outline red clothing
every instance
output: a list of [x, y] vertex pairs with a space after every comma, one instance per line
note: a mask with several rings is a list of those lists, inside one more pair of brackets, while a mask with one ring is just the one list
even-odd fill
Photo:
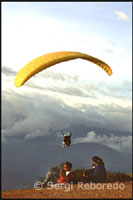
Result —
[[66, 176], [60, 176], [60, 179], [56, 182], [59, 183], [68, 183], [68, 177]]

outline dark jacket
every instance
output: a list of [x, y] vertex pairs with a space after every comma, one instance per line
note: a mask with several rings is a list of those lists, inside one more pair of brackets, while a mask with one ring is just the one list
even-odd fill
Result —
[[97, 183], [100, 182], [101, 182], [101, 183], [106, 181], [107, 175], [106, 174], [106, 170], [103, 163], [101, 163], [97, 165], [96, 166], [92, 174], [91, 181], [96, 183], [97, 181]]
[[74, 181], [74, 172], [71, 172], [67, 175], [68, 179], [68, 183], [70, 183]]

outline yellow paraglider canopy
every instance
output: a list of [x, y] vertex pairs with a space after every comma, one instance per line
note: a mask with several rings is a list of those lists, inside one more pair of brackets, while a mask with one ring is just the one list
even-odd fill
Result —
[[108, 75], [112, 75], [112, 71], [110, 67], [105, 63], [101, 60], [97, 58], [90, 56], [90, 55], [78, 52], [64, 51], [60, 51], [62, 52], [55, 52], [43, 55], [33, 60], [24, 66], [17, 74], [15, 78], [15, 79], [14, 83], [16, 87], [19, 87], [23, 85], [26, 81], [39, 72], [46, 69], [47, 68], [51, 66], [59, 63], [62, 62], [79, 58], [87, 60], [97, 65], [103, 69]]

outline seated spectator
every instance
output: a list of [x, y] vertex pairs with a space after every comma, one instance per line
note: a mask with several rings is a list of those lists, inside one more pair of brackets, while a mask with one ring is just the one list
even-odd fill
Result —
[[99, 183], [105, 182], [107, 177], [106, 172], [106, 171], [103, 160], [99, 157], [98, 156], [94, 156], [93, 158], [92, 156], [92, 165], [93, 167], [91, 173], [85, 174], [84, 172], [83, 176], [85, 180], [86, 181], [90, 182]]
[[74, 181], [74, 172], [72, 170], [72, 164], [70, 162], [66, 162], [64, 165], [64, 169], [66, 173], [66, 175], [68, 178], [68, 183], [70, 183]]
[[95, 166], [96, 165], [92, 164], [91, 168], [88, 169], [83, 172], [83, 182], [89, 182], [90, 178], [91, 179]]
[[42, 181], [43, 186], [46, 186], [49, 181], [52, 182], [54, 183], [52, 184], [60, 183], [64, 183], [62, 182], [66, 183], [70, 183], [74, 181], [74, 173], [70, 170], [72, 170], [72, 164], [70, 162], [66, 162], [64, 165], [64, 169], [61, 170], [59, 175], [60, 175], [59, 181], [56, 175], [54, 174], [56, 173], [51, 172], [47, 172], [45, 179]]
[[57, 181], [57, 183], [65, 183], [63, 184], [68, 183], [68, 177], [67, 177], [64, 169], [60, 169], [59, 175], [60, 177]]

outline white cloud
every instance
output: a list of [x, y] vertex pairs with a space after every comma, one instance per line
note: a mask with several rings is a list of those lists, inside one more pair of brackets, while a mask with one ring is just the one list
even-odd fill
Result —
[[25, 139], [36, 138], [34, 137], [42, 136], [44, 134], [39, 130], [35, 130], [35, 132], [30, 133], [32, 134], [27, 134], [25, 137]]
[[94, 132], [92, 131], [88, 133], [86, 137], [73, 139], [73, 142], [74, 144], [86, 142], [87, 143], [96, 143], [101, 144], [118, 151], [123, 152], [131, 152], [132, 148], [132, 137], [131, 135], [125, 136], [117, 136], [112, 134], [108, 136], [109, 135], [98, 135]]
[[[131, 110], [131, 108], [126, 108], [112, 104], [94, 105], [90, 103], [88, 103], [89, 99], [95, 100], [94, 98], [73, 96], [69, 94], [64, 94], [58, 90], [58, 93], [51, 91], [50, 95], [48, 95], [47, 91], [40, 89], [38, 93], [34, 91], [34, 93], [30, 92], [31, 88], [27, 92], [26, 96], [26, 90], [23, 96], [23, 89], [17, 93], [12, 90], [4, 92], [2, 98], [2, 135], [6, 138], [22, 138], [29, 139], [33, 137], [37, 137], [43, 135], [47, 135], [51, 130], [55, 131], [56, 130], [69, 128], [72, 124], [76, 124], [95, 127], [99, 127], [107, 129], [126, 131], [131, 131], [132, 127]], [[89, 140], [94, 141], [94, 134], [89, 135]], [[104, 137], [102, 139], [108, 141], [108, 138]], [[73, 92], [75, 95], [75, 91], [71, 91], [73, 95]], [[115, 148], [119, 148], [119, 146], [115, 146]], [[92, 95], [89, 92], [88, 95]], [[119, 142], [119, 140], [116, 141]]]
[[122, 11], [115, 11], [114, 13], [116, 14], [119, 20], [128, 21], [129, 19], [127, 15]]

